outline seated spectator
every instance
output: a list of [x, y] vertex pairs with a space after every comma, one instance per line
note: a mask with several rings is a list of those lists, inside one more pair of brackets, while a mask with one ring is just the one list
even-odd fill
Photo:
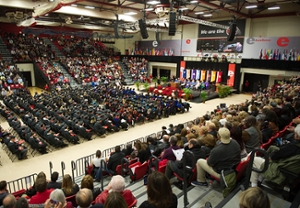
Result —
[[22, 197], [18, 199], [16, 203], [15, 208], [28, 208], [29, 206], [27, 199], [23, 197]]
[[47, 190], [47, 181], [43, 178], [39, 178], [36, 180], [35, 187], [36, 191], [37, 191], [36, 195], [32, 196], [30, 199], [29, 204], [33, 205], [34, 204], [44, 204], [49, 197], [51, 192], [54, 190], [52, 189]]
[[254, 148], [259, 147], [262, 143], [262, 135], [258, 128], [256, 124], [256, 118], [253, 116], [247, 116], [244, 121], [244, 126], [245, 128], [242, 133], [242, 138], [245, 144], [245, 146], [247, 153], [250, 153]]
[[[241, 159], [240, 152], [240, 147], [235, 140], [230, 139], [230, 133], [228, 129], [223, 127], [219, 129], [218, 134], [219, 139], [222, 142], [211, 150], [210, 155], [208, 159], [199, 159], [197, 162], [197, 181], [192, 182], [192, 185], [197, 186], [208, 186], [208, 183], [206, 181], [206, 172], [212, 175], [217, 178], [220, 178], [221, 171], [225, 169], [232, 168], [239, 163]], [[230, 154], [227, 153], [230, 152]]]
[[[33, 185], [31, 188], [30, 188], [26, 190], [26, 195], [30, 197], [34, 196], [37, 192], [35, 186], [35, 181]], [[36, 180], [40, 178], [41, 178], [47, 181], [46, 176], [44, 172], [40, 172], [37, 176]]]
[[167, 177], [162, 173], [155, 171], [148, 176], [147, 192], [148, 198], [148, 199], [142, 203], [139, 207], [140, 208], [146, 208], [150, 207], [157, 208], [177, 208], [178, 204], [177, 198], [175, 194], [172, 193], [171, 185]]
[[62, 185], [62, 189], [66, 197], [74, 195], [79, 191], [79, 188], [77, 184], [73, 182], [71, 176], [69, 174], [65, 174], [63, 178]]
[[180, 149], [177, 145], [177, 140], [176, 136], [171, 136], [170, 139], [170, 147], [165, 149], [162, 153], [161, 156], [161, 160], [170, 160], [174, 161], [176, 160], [176, 156], [174, 155], [173, 150], [177, 150]]
[[48, 182], [47, 187], [49, 189], [61, 189], [62, 185], [62, 183], [60, 182], [56, 182], [58, 178], [59, 174], [59, 173], [55, 171], [55, 173], [54, 171], [51, 175], [51, 180], [52, 181]]
[[211, 151], [216, 145], [216, 141], [214, 137], [210, 134], [206, 134], [205, 138], [204, 136], [203, 145], [201, 146], [202, 150], [203, 148], [206, 154], [206, 157], [209, 157]]
[[103, 207], [101, 204], [100, 206], [96, 204], [92, 206], [93, 198], [91, 190], [90, 190], [86, 188], [82, 188], [76, 195], [76, 202], [78, 205], [78, 207], [76, 208], [103, 208]]
[[242, 208], [271, 208], [270, 203], [268, 195], [261, 189], [257, 187], [251, 187], [241, 193], [239, 197], [239, 207]]
[[93, 200], [97, 199], [96, 198], [101, 192], [100, 188], [94, 188], [93, 179], [90, 175], [85, 175], [87, 176], [84, 176], [81, 182], [81, 189], [86, 188], [91, 190], [93, 194]]
[[241, 153], [241, 158], [243, 158], [247, 157], [247, 153], [244, 142], [242, 139], [242, 128], [240, 126], [234, 125], [230, 130], [230, 135], [232, 139], [236, 140], [239, 145], [240, 145]]
[[[108, 160], [107, 167], [106, 171], [110, 174], [115, 174], [116, 172], [116, 167], [121, 164], [121, 160], [125, 157], [125, 155], [122, 151], [121, 153], [121, 150], [119, 145], [115, 147], [115, 152], [112, 153]], [[101, 168], [100, 169], [101, 171]]]
[[128, 144], [127, 143], [126, 148], [122, 149], [122, 151], [125, 155], [127, 157], [131, 155], [131, 153], [135, 150], [132, 148], [132, 144], [130, 144], [132, 143]]
[[[157, 145], [157, 147], [152, 154], [158, 157], [166, 148], [170, 147], [169, 138], [171, 137], [168, 135], [164, 135], [162, 138], [162, 142]], [[138, 150], [137, 146], [136, 147]]]
[[104, 207], [105, 208], [128, 208], [128, 206], [123, 196], [118, 192], [110, 192], [105, 202]]
[[10, 138], [10, 142], [7, 145], [10, 151], [14, 154], [16, 154], [19, 160], [26, 159], [27, 159], [27, 151], [28, 151], [26, 147], [24, 145], [20, 144], [18, 140], [14, 137], [14, 136]]
[[[279, 147], [274, 146], [270, 146], [268, 150], [269, 155], [271, 160], [269, 163], [268, 169], [263, 173], [261, 175], [262, 179], [257, 172], [252, 172], [250, 180], [252, 185], [252, 187], [256, 187], [260, 178], [260, 182], [264, 178], [271, 182], [281, 185], [285, 180], [285, 176], [281, 173], [279, 169], [283, 166], [287, 170], [296, 174], [300, 172], [299, 160], [300, 158], [300, 124], [298, 124], [294, 130], [294, 140], [289, 143]], [[253, 167], [260, 169], [263, 167], [265, 160], [260, 157], [255, 157], [253, 163]]]
[[7, 182], [3, 180], [3, 181], [0, 182], [0, 206], [2, 206], [3, 200], [9, 193], [8, 194], [7, 186]]
[[149, 157], [150, 159], [151, 154], [150, 150], [147, 144], [143, 143], [138, 140], [138, 141], [135, 142], [134, 145], [138, 153], [137, 157], [139, 158], [139, 162], [143, 163], [148, 161]]
[[[169, 179], [173, 177], [173, 174], [174, 172], [181, 177], [183, 177], [183, 159], [179, 161], [169, 161], [166, 167], [166, 169], [165, 173], [167, 177]], [[188, 150], [189, 150], [194, 154], [195, 160], [197, 160], [201, 158], [205, 158], [206, 156], [205, 152], [200, 146], [195, 138], [191, 139], [190, 139], [188, 143]], [[193, 164], [191, 164], [192, 159], [190, 158], [191, 159], [187, 159], [187, 166], [193, 166]]]
[[130, 206], [135, 200], [136, 199], [130, 190], [126, 189], [125, 188], [125, 181], [123, 177], [119, 175], [115, 175], [117, 176], [113, 176], [109, 184], [105, 190], [99, 195], [97, 196], [96, 201], [95, 199], [96, 204], [104, 204], [110, 192], [119, 192], [124, 198], [128, 206]]
[[[98, 179], [97, 175], [99, 170], [99, 174], [101, 173], [99, 169], [100, 167], [101, 169], [101, 154], [102, 156], [101, 150], [97, 150], [96, 153], [96, 157], [92, 159], [91, 165], [92, 167], [91, 176], [96, 178], [97, 179]], [[101, 176], [100, 178], [99, 176], [99, 182], [100, 180]]]
[[[66, 199], [66, 198], [62, 190], [61, 189], [57, 189], [52, 191], [49, 198], [45, 203], [44, 207], [47, 208], [51, 208], [56, 205], [58, 206], [56, 207], [72, 208], [73, 206], [71, 202], [67, 202]], [[53, 202], [57, 202], [57, 204], [53, 204]]]
[[16, 202], [17, 202], [15, 197], [11, 194], [8, 194], [3, 200], [3, 208], [15, 208]]

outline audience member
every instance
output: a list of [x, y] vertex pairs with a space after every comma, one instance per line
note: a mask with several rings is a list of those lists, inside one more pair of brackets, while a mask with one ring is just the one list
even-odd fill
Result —
[[27, 199], [23, 197], [22, 197], [18, 199], [16, 203], [15, 208], [28, 208], [29, 206]]
[[3, 208], [15, 208], [16, 202], [17, 202], [15, 197], [11, 194], [8, 194], [8, 196], [7, 194], [3, 200]]
[[[241, 159], [240, 152], [241, 152], [240, 147], [235, 140], [230, 139], [230, 133], [228, 129], [223, 127], [219, 129], [218, 134], [218, 138], [222, 142], [211, 150], [210, 155], [208, 159], [199, 159], [197, 162], [197, 181], [192, 182], [192, 185], [197, 186], [208, 186], [208, 183], [206, 181], [206, 172], [212, 175], [217, 178], [220, 178], [221, 171], [225, 169], [232, 168], [239, 163]], [[230, 152], [230, 154], [227, 153]]]
[[87, 176], [84, 176], [81, 182], [81, 189], [86, 188], [91, 190], [93, 194], [93, 200], [97, 199], [96, 198], [101, 192], [100, 188], [94, 188], [93, 179], [90, 175], [85, 175]]
[[38, 178], [35, 183], [35, 188], [37, 192], [36, 195], [32, 196], [30, 199], [29, 204], [44, 204], [49, 197], [51, 192], [54, 190], [52, 189], [47, 190], [47, 181], [43, 178]]
[[168, 178], [162, 173], [155, 171], [150, 174], [149, 173], [148, 179], [147, 190], [148, 200], [144, 201], [139, 207], [140, 208], [177, 208], [178, 204], [176, 195], [172, 193], [172, 190], [171, 185]]
[[135, 142], [134, 145], [137, 151], [137, 157], [138, 157], [140, 162], [143, 164], [145, 162], [147, 162], [151, 155], [150, 149], [149, 148], [147, 144], [143, 143], [139, 140]]
[[244, 121], [244, 126], [245, 128], [243, 132], [242, 131], [242, 136], [245, 146], [247, 153], [250, 153], [253, 149], [258, 147], [261, 145], [262, 141], [262, 135], [258, 128], [256, 124], [256, 118], [253, 116], [247, 116]]
[[239, 197], [239, 207], [242, 208], [271, 208], [270, 203], [268, 195], [261, 189], [258, 187], [251, 187], [241, 193]]
[[106, 200], [109, 193], [112, 192], [119, 192], [124, 198], [128, 206], [130, 206], [135, 200], [135, 198], [131, 191], [127, 189], [125, 189], [125, 181], [123, 177], [119, 175], [115, 175], [117, 176], [113, 176], [108, 186], [107, 187], [101, 194], [97, 196], [96, 201], [95, 199], [96, 204], [104, 204]]
[[2, 206], [3, 200], [9, 193], [8, 194], [7, 186], [7, 182], [5, 181], [1, 181], [0, 184], [0, 206]]
[[66, 197], [74, 195], [79, 191], [79, 188], [77, 184], [73, 182], [71, 176], [69, 174], [65, 174], [63, 178], [62, 185], [62, 189]]
[[54, 171], [51, 175], [51, 180], [52, 181], [48, 182], [47, 187], [49, 189], [60, 189], [62, 188], [62, 184], [61, 182], [57, 182], [57, 181], [59, 174], [58, 172]]
[[104, 205], [104, 208], [128, 208], [128, 206], [123, 196], [118, 192], [111, 192], [109, 193]]

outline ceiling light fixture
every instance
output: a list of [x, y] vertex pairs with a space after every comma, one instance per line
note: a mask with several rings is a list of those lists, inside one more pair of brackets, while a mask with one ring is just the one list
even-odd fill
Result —
[[213, 15], [211, 14], [205, 14], [202, 16], [207, 17], [211, 17]]
[[146, 8], [145, 11], [153, 11], [155, 9], [153, 8]]
[[188, 10], [188, 8], [186, 7], [182, 8], [179, 8], [179, 10]]
[[193, 4], [195, 3], [198, 3], [198, 0], [193, 0], [189, 2]]
[[273, 7], [269, 7], [268, 10], [276, 10], [281, 8], [278, 6], [271, 6]]
[[195, 12], [195, 16], [196, 15], [204, 14], [204, 12], [200, 12], [202, 11], [198, 12]]
[[129, 12], [125, 12], [124, 15], [136, 15], [138, 13], [131, 11]]
[[154, 5], [161, 3], [159, 2], [161, 1], [151, 0], [153, 1], [148, 1], [147, 4]]
[[95, 9], [95, 7], [93, 6], [85, 6], [85, 8], [90, 9]]
[[77, 4], [71, 4], [72, 7], [77, 7]]
[[247, 9], [257, 8], [257, 5], [249, 5], [244, 7]]

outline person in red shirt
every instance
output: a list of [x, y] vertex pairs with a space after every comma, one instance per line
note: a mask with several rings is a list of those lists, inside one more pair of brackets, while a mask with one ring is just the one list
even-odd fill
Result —
[[96, 204], [104, 204], [110, 192], [119, 192], [124, 198], [128, 206], [130, 206], [136, 199], [130, 190], [124, 190], [125, 186], [125, 181], [123, 177], [119, 175], [115, 175], [117, 176], [113, 176], [109, 184], [105, 190], [100, 194], [97, 197], [95, 201]]
[[49, 197], [53, 189], [47, 189], [47, 181], [43, 178], [38, 178], [35, 183], [35, 188], [37, 192], [36, 195], [32, 196], [29, 202], [29, 204], [44, 204]]

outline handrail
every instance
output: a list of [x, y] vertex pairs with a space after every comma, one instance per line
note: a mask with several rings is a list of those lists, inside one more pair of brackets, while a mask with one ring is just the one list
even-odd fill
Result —
[[22, 189], [28, 189], [34, 184], [37, 174], [35, 173], [12, 181], [7, 182], [7, 186], [10, 194], [11, 193], [18, 191]]
[[[122, 166], [121, 170], [121, 174], [124, 178], [126, 172], [127, 174], [129, 170], [129, 163], [128, 159], [124, 157], [123, 159], [122, 157], [121, 164], [121, 168]], [[124, 168], [124, 164], [126, 164], [125, 166]]]
[[[242, 191], [248, 189], [250, 181], [250, 179], [252, 171], [259, 173], [263, 173], [264, 172], [268, 169], [269, 163], [269, 157], [268, 153], [264, 150], [259, 148], [254, 148], [251, 153], [249, 163], [246, 172], [246, 178], [240, 186], [238, 186], [225, 198], [214, 208], [221, 208], [225, 206], [241, 189]], [[258, 169], [253, 167], [253, 162], [257, 152], [263, 153], [265, 161], [263, 169], [261, 170]]]
[[101, 190], [104, 190], [103, 181], [103, 170], [106, 170], [107, 168], [107, 164], [105, 160], [101, 160], [100, 167], [98, 168], [102, 168], [102, 169], [101, 173], [102, 171], [101, 179]]
[[[249, 187], [250, 179], [252, 170], [253, 171], [258, 173], [262, 173], [264, 172], [268, 169], [269, 163], [269, 155], [265, 150], [258, 148], [256, 148], [252, 150], [250, 157], [249, 164], [246, 171], [246, 179], [244, 184], [241, 185], [243, 185], [245, 190]], [[261, 170], [258, 169], [253, 167], [254, 156], [255, 157], [258, 151], [259, 152], [262, 154], [263, 154], [265, 160], [263, 169]]]
[[188, 150], [183, 153], [183, 183], [184, 202], [184, 208], [186, 208], [189, 203], [188, 201], [187, 194], [187, 168], [193, 168], [188, 166], [187, 165], [187, 159], [192, 158], [191, 164], [193, 164], [195, 166], [196, 163], [194, 155], [190, 150]]
[[51, 161], [49, 161], [50, 173], [51, 176], [52, 174], [53, 165]]
[[62, 173], [62, 178], [64, 175], [65, 165], [64, 161], [61, 161], [61, 165]]
[[71, 167], [72, 177], [73, 181], [75, 181], [74, 171], [76, 170], [76, 164], [72, 159], [71, 163]]

